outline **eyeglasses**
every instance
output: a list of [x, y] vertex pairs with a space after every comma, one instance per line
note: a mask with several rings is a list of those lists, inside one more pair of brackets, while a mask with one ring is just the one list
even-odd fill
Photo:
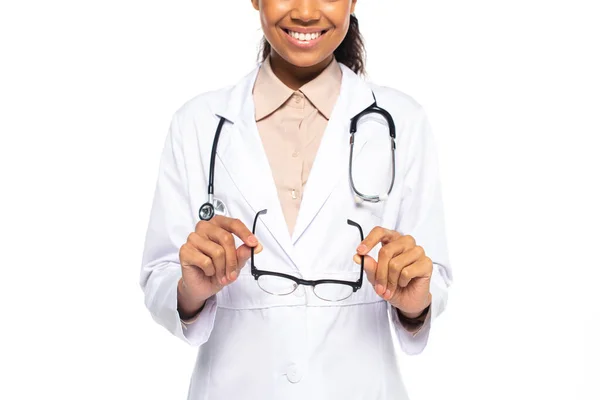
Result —
[[[346, 299], [355, 292], [362, 287], [364, 267], [364, 256], [361, 256], [361, 266], [359, 278], [355, 281], [335, 280], [331, 279], [311, 280], [306, 280], [287, 274], [271, 271], [259, 270], [254, 263], [254, 248], [251, 248], [251, 272], [260, 288], [269, 294], [281, 296], [291, 294], [297, 289], [299, 285], [311, 286], [316, 296], [323, 300], [332, 302], [339, 301]], [[361, 242], [364, 240], [363, 231], [360, 225], [348, 218], [347, 223], [358, 228], [360, 235]], [[266, 209], [258, 212], [254, 219], [252, 233], [255, 234], [258, 217], [267, 213]]]

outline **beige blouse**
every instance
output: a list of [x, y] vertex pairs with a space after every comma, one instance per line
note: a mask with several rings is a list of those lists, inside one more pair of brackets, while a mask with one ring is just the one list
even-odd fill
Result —
[[293, 231], [303, 195], [303, 191], [316, 155], [320, 142], [340, 91], [342, 74], [339, 64], [334, 60], [314, 79], [295, 92], [275, 77], [268, 58], [260, 67], [253, 91], [253, 97], [255, 105], [255, 117], [264, 148], [270, 165], [283, 213], [291, 236]]

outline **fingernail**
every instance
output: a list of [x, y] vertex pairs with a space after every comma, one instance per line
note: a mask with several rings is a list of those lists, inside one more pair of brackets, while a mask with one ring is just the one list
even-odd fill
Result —
[[361, 257], [359, 255], [355, 255], [353, 258], [353, 259], [356, 264], [360, 264], [361, 262]]
[[391, 292], [388, 288], [388, 290], [386, 290], [385, 294], [385, 298], [388, 299], [391, 297]]
[[249, 235], [248, 242], [249, 240], [250, 244], [252, 244], [256, 245], [258, 242], [257, 238], [253, 235], [251, 235], [250, 237]]
[[357, 252], [361, 254], [365, 252], [366, 252], [367, 248], [366, 245], [362, 244], [359, 247], [358, 245]]
[[227, 279], [228, 278], [225, 277], [221, 278], [221, 283], [222, 285], [226, 285], [227, 283]]
[[255, 254], [261, 252], [263, 249], [262, 245], [259, 243], [255, 249]]
[[237, 271], [232, 271], [229, 276], [230, 277], [230, 281], [234, 281], [237, 277]]
[[376, 293], [379, 295], [383, 294], [384, 290], [385, 290], [383, 286], [381, 284], [377, 284], [375, 288]]

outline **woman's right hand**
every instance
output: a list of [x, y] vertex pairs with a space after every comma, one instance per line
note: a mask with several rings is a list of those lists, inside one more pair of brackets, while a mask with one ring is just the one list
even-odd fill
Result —
[[[178, 308], [181, 318], [185, 319], [196, 314], [206, 300], [218, 292], [225, 286], [235, 281], [251, 254], [251, 248], [255, 247], [255, 254], [262, 252], [262, 247], [254, 235], [240, 220], [217, 215], [210, 220], [198, 222], [194, 231], [188, 237], [187, 241], [180, 249], [179, 255], [182, 272], [182, 277], [178, 283]], [[236, 249], [233, 234], [242, 240], [244, 244]]]

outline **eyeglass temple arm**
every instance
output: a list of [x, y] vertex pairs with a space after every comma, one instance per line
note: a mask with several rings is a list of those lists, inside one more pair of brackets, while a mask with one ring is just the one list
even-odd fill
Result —
[[[364, 240], [364, 236], [362, 227], [356, 222], [349, 219], [347, 219], [347, 223], [358, 228], [360, 234], [361, 242]], [[357, 282], [358, 287], [362, 286], [364, 271], [364, 256], [361, 256], [361, 270], [359, 279]]]
[[[257, 222], [260, 215], [263, 215], [267, 213], [267, 209], [263, 209], [263, 210], [258, 211], [254, 219], [252, 228], [252, 232], [253, 236], [255, 234]], [[256, 268], [254, 264], [254, 247], [251, 247], [251, 273], [252, 271], [253, 273]]]

